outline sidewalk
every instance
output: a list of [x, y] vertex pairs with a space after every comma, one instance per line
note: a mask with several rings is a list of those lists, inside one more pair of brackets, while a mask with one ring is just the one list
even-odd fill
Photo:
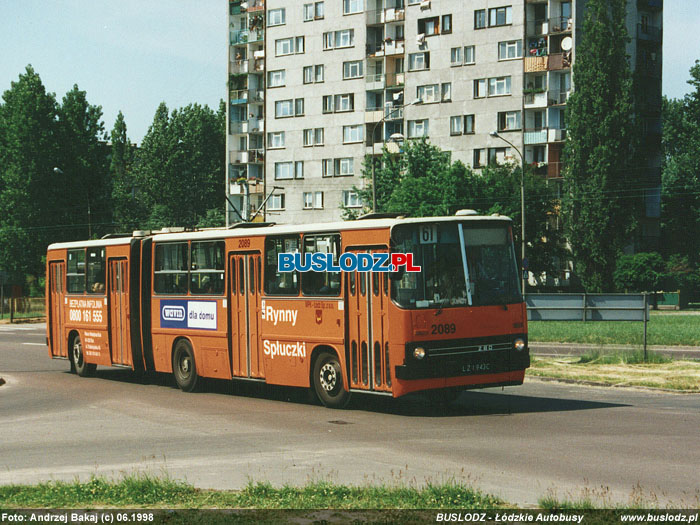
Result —
[[[543, 356], [562, 356], [581, 355], [596, 350], [600, 350], [606, 352], [632, 351], [641, 349], [642, 345], [609, 345], [574, 343], [542, 342], [537, 342], [529, 341], [529, 347], [531, 354]], [[700, 360], [700, 347], [688, 346], [652, 345], [647, 346], [648, 351], [666, 355], [675, 359], [696, 359]]]

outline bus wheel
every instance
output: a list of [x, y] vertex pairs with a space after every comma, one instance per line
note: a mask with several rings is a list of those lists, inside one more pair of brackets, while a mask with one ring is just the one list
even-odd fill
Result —
[[324, 352], [319, 356], [314, 365], [313, 380], [314, 389], [318, 397], [324, 406], [331, 408], [343, 408], [349, 400], [350, 393], [345, 390], [341, 367], [337, 357], [333, 354]]
[[71, 358], [72, 368], [74, 368], [76, 373], [81, 377], [91, 376], [96, 371], [96, 364], [85, 363], [80, 336], [76, 335], [73, 339], [71, 350]]
[[178, 341], [175, 347], [172, 360], [173, 372], [178, 387], [185, 392], [193, 392], [196, 388], [198, 378], [193, 351], [191, 346], [185, 339]]

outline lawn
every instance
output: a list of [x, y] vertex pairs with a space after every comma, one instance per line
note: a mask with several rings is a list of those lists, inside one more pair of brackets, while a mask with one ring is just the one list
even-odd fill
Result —
[[[643, 322], [552, 322], [534, 321], [528, 323], [529, 341], [534, 342], [560, 342], [602, 344], [626, 344], [639, 345], [643, 344]], [[647, 327], [647, 344], [652, 345], [677, 345], [700, 346], [700, 315], [667, 313], [653, 313]]]

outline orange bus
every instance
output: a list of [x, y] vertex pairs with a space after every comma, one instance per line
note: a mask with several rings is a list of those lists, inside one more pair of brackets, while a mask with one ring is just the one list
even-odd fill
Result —
[[[71, 369], [81, 376], [92, 375], [97, 365], [123, 367], [139, 371], [172, 373], [179, 388], [193, 392], [199, 378], [242, 379], [311, 389], [327, 407], [343, 407], [353, 391], [397, 397], [424, 390], [446, 398], [465, 389], [522, 384], [529, 362], [526, 311], [520, 288], [509, 217], [480, 215], [464, 209], [452, 217], [411, 218], [375, 216], [357, 221], [303, 225], [241, 224], [229, 229], [142, 231], [90, 241], [53, 244], [47, 250], [47, 339], [51, 358], [70, 360]], [[278, 253], [332, 253], [335, 262], [342, 253], [411, 253], [421, 272], [280, 272], [278, 266]]]

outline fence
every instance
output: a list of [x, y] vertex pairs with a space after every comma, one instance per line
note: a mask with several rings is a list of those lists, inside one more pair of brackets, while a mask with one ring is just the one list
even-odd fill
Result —
[[9, 297], [5, 297], [0, 302], [0, 319], [10, 318], [10, 322], [21, 319], [39, 319], [46, 317], [45, 304], [45, 299], [42, 297], [19, 297], [15, 298]]
[[644, 359], [647, 360], [647, 323], [649, 319], [649, 298], [647, 294], [526, 294], [526, 299], [528, 321], [642, 321], [644, 328]]

